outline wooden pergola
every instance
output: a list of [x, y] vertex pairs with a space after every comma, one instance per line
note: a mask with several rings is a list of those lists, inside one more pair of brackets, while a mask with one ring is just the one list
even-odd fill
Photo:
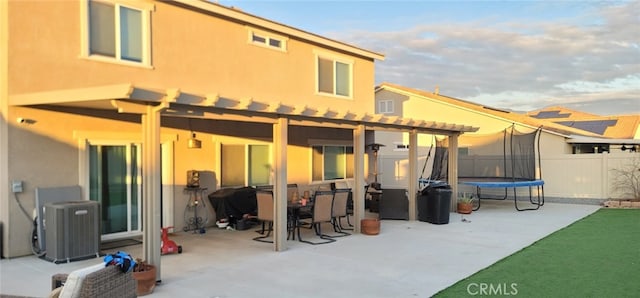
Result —
[[[161, 231], [161, 209], [159, 199], [161, 195], [161, 161], [160, 142], [161, 118], [166, 117], [181, 117], [263, 123], [272, 125], [273, 134], [274, 190], [275, 205], [274, 212], [274, 251], [286, 250], [287, 220], [287, 148], [289, 126], [328, 127], [352, 130], [354, 154], [354, 183], [353, 187], [355, 232], [360, 232], [360, 219], [364, 219], [365, 143], [365, 130], [404, 132], [409, 133], [409, 194], [415, 194], [418, 190], [418, 133], [445, 135], [449, 137], [449, 183], [456, 193], [457, 177], [457, 148], [458, 137], [461, 133], [478, 131], [478, 128], [465, 125], [427, 121], [348, 111], [337, 111], [329, 108], [304, 105], [294, 106], [256, 100], [252, 98], [237, 99], [222, 97], [216, 94], [196, 94], [183, 92], [178, 89], [160, 89], [146, 88], [129, 84], [118, 84], [97, 87], [51, 91], [10, 96], [8, 105], [23, 106], [39, 106], [43, 105], [112, 110], [122, 113], [141, 115], [143, 191], [143, 258], [157, 267], [157, 279], [161, 277], [160, 241]], [[409, 220], [416, 220], [416, 196], [409, 196]]]

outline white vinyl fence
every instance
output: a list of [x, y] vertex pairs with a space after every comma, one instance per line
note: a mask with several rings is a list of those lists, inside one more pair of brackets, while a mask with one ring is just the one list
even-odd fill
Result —
[[[614, 199], [625, 199], [632, 198], [627, 190], [614, 188], [613, 183], [615, 173], [613, 169], [630, 168], [640, 157], [640, 153], [612, 153], [610, 154], [567, 154], [543, 156], [541, 162], [541, 170], [542, 178], [545, 182], [544, 191], [546, 198], [576, 199], [593, 199], [597, 200]], [[408, 161], [406, 156], [395, 156], [379, 156], [380, 172], [378, 178], [383, 187], [394, 188], [408, 187]], [[487, 163], [501, 162], [501, 157], [484, 156], [459, 156], [459, 172], [481, 173], [486, 170]], [[418, 177], [422, 173], [425, 157], [419, 157]], [[431, 161], [428, 161], [423, 177], [428, 177], [431, 172]], [[487, 194], [501, 195], [505, 192], [502, 190], [487, 190]], [[470, 192], [474, 190], [460, 186], [459, 192]], [[524, 188], [517, 190], [523, 194], [528, 194], [528, 188]]]

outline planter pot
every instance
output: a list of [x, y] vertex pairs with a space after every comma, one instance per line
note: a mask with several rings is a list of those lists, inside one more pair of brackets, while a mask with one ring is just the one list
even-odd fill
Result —
[[631, 207], [631, 202], [629, 201], [620, 201], [620, 207]]
[[473, 204], [471, 203], [463, 203], [459, 202], [457, 205], [457, 212], [463, 214], [468, 214], [472, 213], [473, 208]]
[[361, 232], [366, 235], [378, 235], [380, 230], [380, 223], [379, 219], [370, 218], [368, 219], [362, 219], [361, 222]]
[[152, 293], [156, 285], [156, 267], [153, 265], [145, 264], [144, 267], [145, 267], [144, 271], [136, 271], [132, 272], [133, 277], [137, 282], [137, 286], [136, 295], [141, 296], [146, 295]]

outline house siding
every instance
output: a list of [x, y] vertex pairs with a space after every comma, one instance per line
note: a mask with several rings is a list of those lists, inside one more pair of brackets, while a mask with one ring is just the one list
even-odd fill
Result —
[[[248, 26], [230, 19], [159, 1], [139, 1], [155, 5], [151, 15], [151, 68], [98, 61], [81, 57], [81, 1], [56, 1], [9, 1], [6, 5], [9, 42], [2, 44], [9, 58], [5, 69], [8, 74], [2, 81], [7, 87], [5, 96], [128, 83], [153, 89], [178, 88], [182, 91], [200, 95], [214, 95], [235, 100], [251, 98], [256, 101], [296, 106], [303, 105], [364, 114], [374, 112], [374, 60], [351, 54], [292, 36], [288, 36], [286, 53], [248, 43]], [[8, 140], [5, 153], [9, 156], [6, 181], [24, 180], [24, 192], [17, 195], [25, 210], [33, 210], [36, 187], [62, 186], [86, 183], [86, 177], [81, 177], [84, 155], [81, 134], [121, 134], [123, 142], [141, 138], [140, 116], [107, 110], [47, 106], [33, 107], [10, 106], [5, 110]], [[172, 220], [177, 231], [184, 226], [184, 209], [190, 196], [184, 192], [187, 170], [198, 170], [204, 173], [203, 186], [208, 188], [205, 195], [216, 190], [219, 185], [219, 146], [223, 143], [251, 144], [271, 142], [273, 130], [270, 124], [163, 117], [161, 135], [170, 139], [172, 164], [168, 165], [171, 176], [163, 178], [163, 190], [173, 195], [173, 209]], [[352, 141], [352, 130], [290, 126], [288, 153], [288, 183], [307, 184], [311, 182], [309, 138]], [[348, 99], [319, 95], [315, 91], [316, 70], [315, 61], [318, 52], [353, 61], [352, 97]], [[13, 257], [32, 254], [27, 239], [32, 230], [31, 222], [25, 218], [9, 189], [1, 188], [7, 195], [0, 198], [2, 213], [0, 217], [6, 228], [4, 256]], [[193, 129], [202, 143], [202, 149], [187, 149], [187, 143]], [[17, 124], [15, 118], [34, 119], [34, 124]], [[215, 223], [214, 213], [209, 205], [209, 225]]]
[[[81, 41], [80, 2], [72, 1], [11, 1], [10, 8], [10, 30], [11, 41], [9, 48], [10, 56], [9, 73], [21, 73], [9, 77], [10, 94], [17, 94], [51, 90], [77, 88], [126, 83], [132, 83], [153, 88], [176, 88], [201, 95], [216, 94], [234, 99], [252, 98], [257, 101], [274, 102], [295, 105], [303, 102], [312, 106], [329, 107], [338, 110], [373, 111], [374, 64], [372, 60], [346, 54], [315, 44], [309, 44], [292, 37], [288, 40], [286, 52], [269, 49], [248, 43], [248, 26], [161, 2], [153, 2], [156, 8], [151, 14], [152, 69], [91, 60], [80, 58]], [[315, 94], [315, 50], [353, 60], [353, 100]], [[24, 18], [19, 16], [30, 14], [37, 17]]]

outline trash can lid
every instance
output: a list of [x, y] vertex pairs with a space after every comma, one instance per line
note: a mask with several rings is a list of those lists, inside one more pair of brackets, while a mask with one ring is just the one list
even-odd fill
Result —
[[427, 195], [429, 193], [434, 191], [434, 189], [442, 190], [443, 189], [451, 189], [451, 186], [447, 183], [443, 181], [436, 181], [429, 184], [424, 188], [421, 190], [421, 194], [423, 195]]
[[449, 184], [445, 182], [441, 181], [437, 181], [437, 182], [432, 183], [428, 185], [427, 184], [427, 188], [445, 188], [449, 189], [451, 188]]

